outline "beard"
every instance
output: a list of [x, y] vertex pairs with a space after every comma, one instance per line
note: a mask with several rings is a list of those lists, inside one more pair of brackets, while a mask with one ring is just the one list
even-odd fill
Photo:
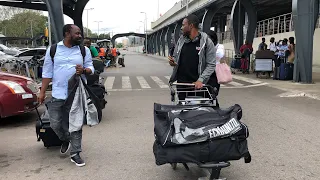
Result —
[[189, 37], [190, 35], [190, 31], [184, 31], [182, 32], [184, 36]]
[[79, 39], [72, 39], [72, 45], [76, 46], [81, 44], [81, 38]]

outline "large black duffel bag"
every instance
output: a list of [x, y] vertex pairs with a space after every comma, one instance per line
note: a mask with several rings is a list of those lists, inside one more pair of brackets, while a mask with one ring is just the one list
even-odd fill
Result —
[[155, 103], [154, 106], [154, 131], [157, 143], [164, 147], [179, 146], [187, 144], [199, 143], [224, 138], [235, 136], [242, 136], [246, 138], [250, 135], [247, 126], [239, 121], [242, 116], [242, 108], [237, 104], [226, 109], [214, 109], [210, 107], [200, 107], [196, 105], [190, 106], [168, 105], [163, 105]]
[[238, 160], [244, 158], [246, 163], [250, 163], [251, 157], [248, 149], [247, 142], [246, 138], [242, 136], [235, 136], [231, 137], [193, 144], [184, 145], [173, 147], [164, 147], [155, 140], [153, 147], [153, 151], [157, 165], [162, 165], [168, 163], [194, 163], [198, 164], [212, 162], [218, 162], [234, 160]]

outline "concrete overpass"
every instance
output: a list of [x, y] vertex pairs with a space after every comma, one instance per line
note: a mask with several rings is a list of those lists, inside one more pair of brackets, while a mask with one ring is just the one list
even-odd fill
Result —
[[139, 33], [130, 32], [128, 33], [116, 34], [112, 37], [111, 41], [113, 46], [115, 46], [115, 40], [120, 37], [135, 36], [145, 38], [146, 36], [145, 34]]
[[[319, 0], [183, 0], [174, 5], [173, 7], [157, 20], [151, 24], [153, 31], [148, 34], [148, 45], [147, 49], [148, 53], [158, 54], [163, 56], [167, 56], [166, 49], [173, 45], [169, 42], [175, 43], [180, 36], [180, 31], [183, 19], [186, 15], [186, 3], [188, 2], [188, 12], [197, 15], [201, 21], [201, 30], [205, 32], [209, 31], [212, 26], [218, 32], [224, 32], [226, 24], [230, 29], [236, 53], [238, 53], [241, 45], [243, 44], [245, 39], [252, 44], [255, 34], [257, 21], [263, 20], [272, 17], [282, 14], [293, 13], [293, 21], [295, 25], [296, 45], [296, 54], [294, 76], [294, 81], [308, 83], [312, 83], [312, 57], [313, 37], [316, 23], [318, 18], [319, 10]], [[243, 29], [245, 24], [247, 28], [247, 33]], [[230, 19], [226, 18], [230, 15]]]
[[36, 10], [47, 11], [49, 12], [50, 20], [52, 27], [52, 31], [55, 35], [55, 39], [53, 39], [53, 42], [57, 42], [63, 39], [62, 28], [64, 24], [63, 14], [65, 14], [71, 18], [72, 20], [73, 18], [74, 24], [75, 24], [81, 28], [83, 34], [83, 29], [82, 16], [84, 9], [89, 0], [0, 0], [0, 5], [7, 6], [23, 8]]

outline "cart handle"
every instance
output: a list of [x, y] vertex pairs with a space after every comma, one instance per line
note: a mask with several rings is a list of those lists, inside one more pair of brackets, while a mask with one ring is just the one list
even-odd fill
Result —
[[[176, 85], [183, 86], [195, 86], [195, 84], [191, 83], [181, 83], [171, 82], [169, 83], [169, 87], [171, 94], [171, 101], [174, 102], [175, 100], [175, 94], [176, 92], [174, 88], [172, 87], [174, 86], [178, 86]], [[217, 94], [217, 89], [212, 87], [212, 86], [207, 84], [203, 84], [203, 87], [206, 87], [212, 90], [213, 90], [214, 94], [215, 98]]]

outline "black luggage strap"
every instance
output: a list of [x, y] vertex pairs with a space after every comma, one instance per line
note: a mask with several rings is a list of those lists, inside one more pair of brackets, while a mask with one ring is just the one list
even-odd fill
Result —
[[[35, 107], [36, 105], [35, 109], [38, 117], [38, 121], [40, 121], [40, 125], [44, 124], [43, 123], [39, 112], [37, 107], [39, 103], [38, 102], [34, 102]], [[40, 141], [40, 136], [39, 133], [40, 135], [40, 130], [37, 130], [36, 128], [37, 141]], [[45, 103], [46, 108], [48, 109], [47, 105]]]
[[[53, 64], [54, 62], [54, 57], [56, 52], [57, 46], [57, 44], [53, 44], [50, 48], [50, 56], [52, 60]], [[80, 51], [83, 58], [83, 64], [85, 60], [86, 52], [85, 47], [81, 45], [79, 45]]]
[[[42, 122], [40, 114], [37, 107], [38, 106], [38, 102], [36, 102], [33, 104], [37, 106], [36, 107], [35, 109], [38, 117], [38, 122], [39, 120], [41, 125], [42, 123]], [[37, 141], [40, 141], [40, 136], [39, 133], [40, 135], [40, 130], [39, 130], [36, 128]]]

